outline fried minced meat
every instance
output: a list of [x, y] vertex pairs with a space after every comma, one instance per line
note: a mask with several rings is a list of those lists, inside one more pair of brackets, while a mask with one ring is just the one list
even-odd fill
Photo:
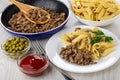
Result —
[[77, 49], [75, 45], [70, 45], [68, 46], [64, 47], [66, 48], [63, 47], [60, 52], [60, 55], [61, 57], [69, 62], [74, 63], [80, 65], [85, 65], [93, 64], [97, 63], [93, 61], [92, 56], [92, 52], [91, 52], [87, 50], [83, 50]]

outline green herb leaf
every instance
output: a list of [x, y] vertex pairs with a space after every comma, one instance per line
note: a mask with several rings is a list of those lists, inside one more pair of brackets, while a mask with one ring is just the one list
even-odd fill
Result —
[[95, 33], [97, 35], [104, 35], [104, 33], [100, 30], [96, 31], [98, 32], [92, 32]]
[[98, 37], [92, 38], [90, 43], [93, 45], [94, 44], [100, 42], [100, 41], [102, 37], [100, 36], [96, 36]]
[[114, 39], [112, 37], [106, 36], [105, 39], [106, 42], [110, 42]]

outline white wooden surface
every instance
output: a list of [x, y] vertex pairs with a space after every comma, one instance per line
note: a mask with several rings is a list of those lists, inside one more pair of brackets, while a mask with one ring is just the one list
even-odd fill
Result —
[[[1, 49], [0, 51], [0, 80], [64, 80], [63, 76], [54, 68], [50, 66], [49, 67], [43, 74], [43, 75], [36, 77], [30, 77], [26, 75], [19, 71], [18, 66], [17, 68], [16, 60], [13, 60], [8, 57], [1, 52]], [[117, 63], [116, 63], [112, 66], [102, 71], [92, 73], [82, 74], [78, 74], [67, 72], [69, 74], [77, 80], [120, 80], [120, 75], [119, 77], [120, 71], [120, 60], [118, 60]], [[109, 30], [115, 34], [120, 38], [120, 19], [118, 20], [112, 24], [108, 26], [104, 27], [104, 28]], [[72, 27], [76, 25], [80, 25], [81, 23], [76, 20], [76, 18], [71, 14], [70, 18], [68, 22], [65, 27]], [[11, 34], [7, 33], [0, 25], [0, 45], [6, 37], [10, 35]], [[0, 11], [1, 13], [3, 9], [9, 4], [8, 0], [0, 0]], [[48, 39], [43, 39], [45, 40], [41, 40], [41, 43], [44, 48]], [[66, 0], [62, 0], [64, 1]]]

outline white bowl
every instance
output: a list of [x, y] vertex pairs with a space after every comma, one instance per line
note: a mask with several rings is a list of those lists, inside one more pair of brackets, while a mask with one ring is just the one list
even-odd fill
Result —
[[81, 18], [74, 14], [77, 19], [84, 24], [92, 26], [102, 26], [100, 27], [105, 26], [106, 26], [114, 22], [118, 19], [120, 18], [120, 14], [108, 20], [100, 21], [92, 21], [84, 19]]
[[[92, 26], [102, 26], [100, 27], [106, 26], [114, 22], [118, 19], [120, 18], [120, 14], [110, 19], [101, 21], [94, 21], [88, 20], [81, 18], [75, 14], [72, 10], [72, 8], [71, 10], [74, 15], [81, 23]], [[68, 0], [69, 2], [70, 8], [71, 8], [71, 4], [74, 2], [72, 0]], [[120, 1], [119, 0], [115, 0], [116, 3], [119, 4], [120, 4]]]

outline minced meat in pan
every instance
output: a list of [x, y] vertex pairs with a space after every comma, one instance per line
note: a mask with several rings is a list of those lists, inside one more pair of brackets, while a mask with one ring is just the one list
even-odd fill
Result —
[[7, 27], [12, 30], [17, 32], [28, 33], [33, 33], [42, 32], [55, 28], [60, 25], [60, 24], [64, 22], [65, 18], [65, 13], [58, 13], [53, 10], [42, 8], [45, 9], [50, 15], [50, 19], [47, 23], [43, 24], [40, 25], [39, 23], [39, 25], [37, 24], [32, 23], [25, 18], [22, 12], [19, 12], [13, 15], [11, 19], [9, 21], [9, 25], [11, 26]]

